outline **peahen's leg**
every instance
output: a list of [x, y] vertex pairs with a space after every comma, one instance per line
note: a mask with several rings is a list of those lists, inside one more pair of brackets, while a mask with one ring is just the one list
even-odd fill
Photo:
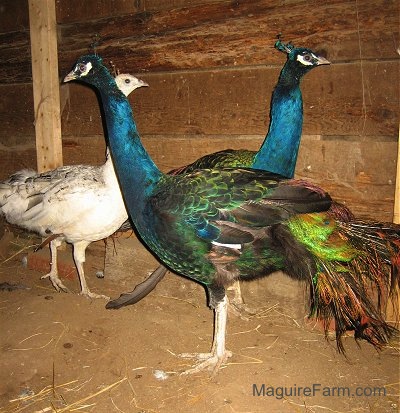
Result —
[[58, 275], [57, 262], [57, 248], [61, 245], [61, 241], [60, 237], [50, 241], [50, 253], [51, 253], [50, 272], [47, 274], [42, 276], [40, 279], [49, 278], [51, 282], [55, 289], [59, 292], [63, 291], [64, 292], [70, 292], [64, 285], [60, 279]]
[[84, 241], [80, 241], [73, 244], [73, 254], [76, 267], [78, 272], [81, 288], [80, 294], [85, 296], [89, 298], [101, 298], [109, 300], [109, 297], [91, 292], [88, 287], [86, 282], [83, 265], [85, 261], [85, 253], [86, 249], [90, 242]]
[[182, 374], [190, 374], [199, 372], [206, 369], [211, 370], [216, 373], [224, 362], [233, 355], [225, 347], [226, 328], [228, 308], [228, 300], [226, 295], [224, 295], [223, 299], [216, 304], [215, 309], [214, 334], [212, 347], [210, 353], [192, 353], [194, 354], [186, 353], [180, 354], [180, 357], [189, 358], [196, 358], [200, 361], [194, 367], [183, 372]]

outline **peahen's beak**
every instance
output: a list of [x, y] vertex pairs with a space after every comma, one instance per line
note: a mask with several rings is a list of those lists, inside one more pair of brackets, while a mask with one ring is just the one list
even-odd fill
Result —
[[138, 79], [138, 82], [141, 87], [143, 86], [147, 86], [146, 87], [150, 85], [146, 82], [140, 79]]
[[325, 58], [321, 56], [318, 56], [316, 60], [316, 64], [319, 65], [331, 64], [331, 62]]

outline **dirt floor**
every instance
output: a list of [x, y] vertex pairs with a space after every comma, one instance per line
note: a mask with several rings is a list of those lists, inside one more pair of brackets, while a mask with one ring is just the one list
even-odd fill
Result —
[[[253, 286], [245, 285], [244, 298], [257, 312], [247, 320], [230, 315], [228, 323], [227, 347], [234, 353], [215, 378], [206, 373], [187, 376], [179, 374], [191, 365], [191, 361], [177, 357], [180, 352], [209, 351], [212, 339], [213, 313], [208, 309], [203, 288], [193, 282], [169, 273], [149, 296], [136, 305], [113, 311], [105, 309], [105, 300], [90, 300], [78, 295], [78, 280], [74, 277], [63, 280], [73, 293], [56, 293], [48, 279], [39, 279], [43, 273], [26, 267], [26, 253], [33, 257], [31, 244], [39, 241], [34, 238], [28, 242], [26, 237], [13, 236], [6, 232], [0, 242], [0, 283], [7, 282], [27, 288], [0, 292], [0, 413], [17, 412], [134, 412], [212, 412], [229, 413], [260, 412], [399, 412], [399, 354], [398, 343], [379, 353], [366, 343], [356, 344], [352, 337], [345, 337], [347, 359], [337, 353], [334, 342], [327, 342], [317, 325], [304, 319], [303, 294], [281, 275], [274, 276]], [[103, 267], [104, 258], [95, 248], [89, 251], [86, 267], [88, 284], [93, 291], [115, 297], [132, 287], [155, 268], [155, 260], [146, 252], [132, 251], [130, 263], [119, 277], [105, 275], [105, 279], [97, 279], [94, 273]], [[72, 259], [68, 248], [60, 254], [70, 267]], [[114, 247], [117, 254], [122, 245], [117, 240]]]

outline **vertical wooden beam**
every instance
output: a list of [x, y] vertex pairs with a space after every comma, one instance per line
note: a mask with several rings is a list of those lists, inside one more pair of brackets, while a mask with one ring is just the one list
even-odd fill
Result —
[[[397, 164], [397, 168], [395, 186], [394, 205], [394, 209], [393, 222], [397, 224], [400, 224], [400, 122], [399, 124], [399, 132], [398, 145]], [[399, 55], [400, 55], [400, 45], [396, 50]]]
[[60, 98], [58, 72], [57, 35], [55, 0], [29, 0], [29, 10], [33, 88], [36, 138], [37, 166], [39, 172], [50, 170], [62, 165], [62, 150], [60, 108]]
[[[394, 203], [394, 207], [393, 222], [400, 225], [400, 123], [399, 125], [399, 132], [398, 147], [397, 164], [397, 168], [395, 188]], [[400, 315], [400, 291], [398, 288], [397, 293], [397, 308], [388, 308], [386, 315], [388, 320], [396, 320]]]
[[[399, 125], [398, 149], [397, 158], [397, 168], [395, 186], [394, 203], [394, 207], [393, 222], [400, 225], [400, 123]], [[386, 317], [390, 320], [395, 320], [397, 321], [400, 314], [400, 291], [397, 289], [397, 308], [387, 308]], [[400, 56], [400, 47], [398, 47], [397, 52]]]
[[394, 213], [393, 222], [399, 224], [400, 224], [400, 123], [399, 125], [399, 134], [398, 145], [397, 166], [396, 181], [395, 186], [394, 207]]

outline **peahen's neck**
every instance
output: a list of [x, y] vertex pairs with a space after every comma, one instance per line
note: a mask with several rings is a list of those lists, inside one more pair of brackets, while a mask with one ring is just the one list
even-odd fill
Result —
[[271, 118], [269, 130], [261, 148], [255, 156], [252, 168], [267, 170], [289, 178], [293, 178], [296, 164], [302, 131], [303, 115], [302, 96], [300, 88], [300, 81], [301, 75], [294, 70], [291, 63], [289, 61], [283, 68], [277, 85], [273, 93], [271, 104]]

